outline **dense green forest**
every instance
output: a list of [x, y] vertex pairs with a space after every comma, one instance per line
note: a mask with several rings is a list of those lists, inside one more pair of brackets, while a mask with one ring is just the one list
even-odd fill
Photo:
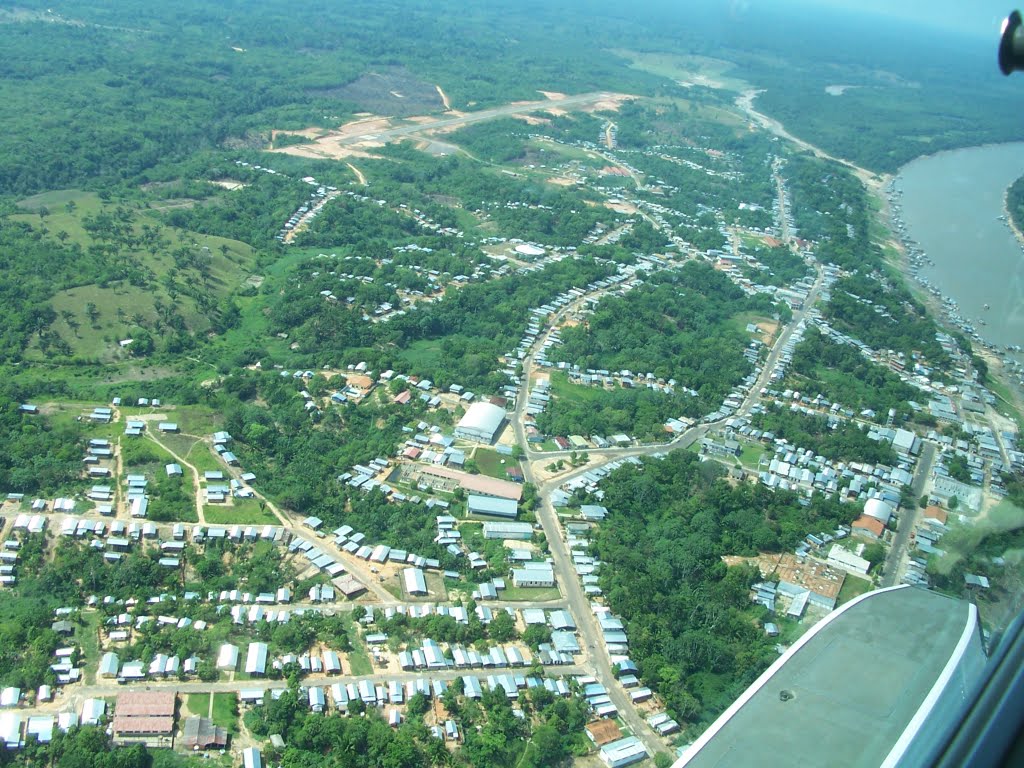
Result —
[[[442, 741], [431, 736], [422, 719], [429, 707], [428, 699], [417, 693], [407, 704], [408, 720], [393, 730], [376, 710], [368, 710], [363, 717], [327, 716], [310, 712], [294, 690], [249, 711], [244, 720], [255, 736], [265, 737], [275, 732], [283, 735], [288, 746], [281, 755], [281, 765], [291, 768], [313, 764], [354, 768], [386, 765], [395, 768], [417, 768], [428, 765], [471, 765], [482, 766], [515, 765], [527, 768], [556, 765], [572, 754], [582, 754], [589, 747], [581, 731], [588, 718], [586, 706], [579, 698], [561, 699], [540, 687], [520, 695], [520, 705], [530, 714], [524, 718], [517, 717], [504, 690], [485, 691], [479, 702], [462, 696], [462, 680], [456, 680], [441, 698], [446, 710], [460, 719], [465, 744], [453, 756]], [[362, 701], [351, 700], [348, 711], [363, 714]]]
[[884, 417], [893, 408], [901, 417], [911, 414], [910, 401], [919, 396], [918, 391], [904, 382], [892, 371], [867, 359], [852, 345], [835, 343], [816, 329], [811, 329], [796, 347], [786, 381], [787, 386], [806, 393], [823, 395], [831, 401], [858, 412], [869, 408]]
[[867, 193], [862, 183], [845, 167], [835, 162], [821, 160], [808, 154], [801, 154], [790, 159], [782, 171], [788, 182], [792, 198], [792, 212], [799, 237], [817, 241], [815, 255], [818, 260], [832, 263], [849, 270], [873, 268], [880, 263], [881, 250], [870, 241], [868, 222], [869, 211]]
[[770, 620], [761, 608], [752, 607], [747, 590], [759, 577], [755, 568], [727, 568], [721, 560], [722, 555], [752, 555], [762, 551], [781, 551], [793, 546], [812, 530], [829, 529], [852, 519], [852, 512], [837, 501], [816, 495], [807, 506], [797, 503], [796, 493], [771, 491], [760, 485], [741, 484], [733, 487], [718, 476], [725, 470], [715, 462], [701, 463], [696, 454], [676, 450], [662, 460], [645, 460], [640, 468], [629, 466], [615, 471], [601, 485], [610, 515], [596, 530], [592, 551], [602, 561], [601, 580], [611, 608], [626, 619], [632, 658], [639, 664], [644, 682], [659, 692], [672, 715], [691, 723], [709, 723], [777, 657], [772, 641], [759, 626], [758, 619]]
[[575, 384], [566, 384], [546, 410], [537, 416], [538, 427], [546, 434], [566, 436], [576, 434], [592, 436], [624, 433], [642, 440], [666, 439], [664, 424], [669, 419], [698, 410], [691, 395], [676, 393], [671, 395], [642, 388], [591, 389]]
[[1024, 177], [1020, 177], [1013, 182], [1006, 192], [1006, 206], [1015, 226], [1019, 229], [1024, 228]]
[[103, 729], [97, 726], [85, 726], [72, 729], [66, 733], [58, 729], [54, 730], [52, 741], [44, 745], [31, 738], [23, 749], [15, 752], [0, 747], [0, 764], [37, 765], [58, 768], [178, 768], [186, 764], [186, 759], [167, 750], [150, 751], [141, 744], [115, 747]]
[[939, 328], [922, 303], [915, 299], [901, 281], [875, 273], [869, 274], [859, 272], [837, 281], [831, 289], [831, 298], [826, 309], [829, 319], [837, 329], [877, 350], [892, 350], [901, 354], [906, 362], [921, 359], [925, 364], [941, 367], [950, 359], [936, 337]]
[[772, 409], [755, 415], [751, 421], [759, 429], [772, 432], [778, 438], [786, 439], [795, 447], [812, 452], [833, 461], [896, 464], [897, 455], [889, 444], [870, 439], [866, 430], [854, 422], [840, 419], [833, 425], [829, 426], [829, 417], [822, 415], [808, 415], [792, 411], [786, 407], [780, 405]]
[[[622, 296], [604, 296], [584, 325], [564, 328], [558, 357], [586, 369], [628, 370], [640, 375], [650, 372], [662, 380], [675, 379], [681, 387], [693, 387], [699, 394], [695, 397], [648, 392], [595, 392], [575, 402], [573, 398], [558, 396], [537, 422], [551, 434], [600, 434], [600, 423], [608, 424], [604, 431], [619, 429], [645, 435], [656, 429], [670, 416], [696, 416], [714, 410], [724, 397], [752, 368], [742, 353], [747, 341], [734, 318], [742, 312], [771, 317], [776, 310], [769, 296], [761, 294], [749, 297], [723, 275], [702, 262], [688, 262], [676, 271], [665, 271], [651, 275], [644, 284]], [[637, 424], [627, 429], [625, 422]]]
[[756, 269], [747, 264], [742, 265], [744, 273], [756, 283], [781, 287], [786, 287], [809, 275], [813, 272], [803, 258], [785, 246], [777, 246], [770, 248], [755, 248], [750, 255], [764, 268]]
[[[813, 13], [781, 17], [765, 6], [749, 7], [744, 24], [752, 34], [725, 57], [737, 63], [736, 72], [765, 89], [754, 104], [784, 124], [791, 133], [874, 172], [891, 172], [918, 156], [956, 147], [1019, 140], [1019, 111], [1013, 96], [1017, 87], [999, 74], [995, 60], [998, 35], [993, 18], [988, 39], [946, 31], [935, 36], [911, 21], [871, 13], [848, 15], [837, 9], [814, 7]], [[781, 45], [787, 54], [777, 61], [763, 55], [766, 49]], [[842, 35], [823, 32], [843, 26]], [[842, 84], [839, 90], [825, 88]]]
[[79, 478], [81, 473], [82, 433], [75, 423], [54, 424], [50, 418], [41, 414], [27, 414], [19, 411], [20, 404], [9, 387], [0, 385], [0, 489], [27, 494], [43, 494], [57, 492]]

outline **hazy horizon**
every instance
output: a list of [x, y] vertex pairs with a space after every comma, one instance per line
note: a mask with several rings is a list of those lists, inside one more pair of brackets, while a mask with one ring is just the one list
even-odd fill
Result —
[[[973, 0], [969, 5], [957, 0], [901, 0], [897, 4], [887, 0], [792, 0], [793, 4], [838, 10], [862, 16], [870, 16], [902, 22], [912, 22], [960, 36], [997, 39], [1002, 22], [1017, 5], [1010, 0]], [[750, 0], [734, 0], [730, 4], [732, 8], [754, 7], [759, 4]]]

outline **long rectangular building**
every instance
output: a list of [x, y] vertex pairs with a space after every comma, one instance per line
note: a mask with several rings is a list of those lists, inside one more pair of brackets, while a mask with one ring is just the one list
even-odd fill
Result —
[[467, 514], [515, 519], [518, 514], [518, 503], [513, 499], [490, 497], [474, 494], [470, 494], [467, 499]]
[[402, 573], [405, 590], [409, 595], [420, 596], [426, 596], [428, 593], [423, 572], [420, 568], [405, 568]]
[[468, 494], [473, 494], [521, 501], [523, 490], [522, 485], [512, 482], [438, 466], [424, 466], [420, 471], [420, 481], [429, 484], [438, 483], [461, 488]]
[[527, 540], [531, 539], [533, 534], [533, 528], [530, 523], [520, 522], [492, 522], [488, 521], [483, 523], [483, 534], [485, 539], [504, 539]]
[[545, 563], [536, 563], [520, 569], [512, 569], [511, 573], [514, 586], [518, 588], [521, 587], [550, 587], [554, 586], [554, 575], [552, 565]]
[[247, 654], [245, 669], [246, 673], [252, 675], [265, 675], [268, 652], [268, 644], [261, 642], [254, 642], [249, 644]]
[[135, 737], [168, 736], [172, 734], [174, 729], [174, 716], [176, 695], [174, 691], [151, 692], [146, 690], [121, 693], [116, 700], [113, 727], [115, 737]]

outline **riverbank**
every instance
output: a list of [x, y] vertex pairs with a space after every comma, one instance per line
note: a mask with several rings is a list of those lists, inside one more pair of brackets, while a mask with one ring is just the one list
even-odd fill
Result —
[[[1024, 387], [1020, 378], [1019, 363], [990, 340], [986, 339], [979, 333], [985, 325], [984, 319], [969, 320], [957, 300], [960, 295], [949, 295], [940, 288], [936, 279], [924, 276], [926, 271], [934, 270], [936, 265], [908, 227], [909, 223], [903, 220], [903, 191], [899, 186], [909, 165], [928, 158], [919, 158], [900, 170], [881, 195], [884, 203], [876, 212], [876, 220], [891, 236], [889, 243], [896, 254], [887, 261], [900, 272], [906, 285], [942, 328], [971, 337], [973, 353], [984, 361], [988, 368], [991, 390], [1001, 404], [998, 410], [1005, 416], [1013, 420], [1024, 430]], [[1008, 184], [1002, 195], [995, 198], [1002, 211], [1001, 220], [1008, 225], [1018, 247], [1024, 247], [1024, 229], [1009, 215]], [[978, 214], [977, 220], [991, 221], [990, 215]], [[974, 328], [973, 322], [979, 322], [982, 327]], [[954, 153], [938, 153], [947, 156]]]
[[1010, 187], [1007, 187], [1003, 196], [1003, 214], [1009, 227], [1020, 244], [1024, 247], [1024, 233], [1018, 225], [1010, 211], [1009, 206], [1009, 193]]

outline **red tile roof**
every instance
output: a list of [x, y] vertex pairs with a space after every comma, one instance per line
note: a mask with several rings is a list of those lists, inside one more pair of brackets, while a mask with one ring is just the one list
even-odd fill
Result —
[[880, 539], [885, 531], [885, 526], [880, 520], [866, 515], [862, 515], [852, 523], [852, 528], [868, 531]]
[[947, 512], [938, 506], [930, 505], [924, 511], [924, 517], [937, 520], [939, 523], [944, 524], [947, 522]]
[[125, 692], [118, 695], [116, 702], [115, 711], [118, 716], [173, 716], [175, 707], [175, 691], [150, 692], [144, 691], [136, 691], [134, 692]]
[[132, 734], [169, 734], [173, 732], [174, 724], [174, 716], [115, 716], [113, 722], [113, 731], [119, 735]]

